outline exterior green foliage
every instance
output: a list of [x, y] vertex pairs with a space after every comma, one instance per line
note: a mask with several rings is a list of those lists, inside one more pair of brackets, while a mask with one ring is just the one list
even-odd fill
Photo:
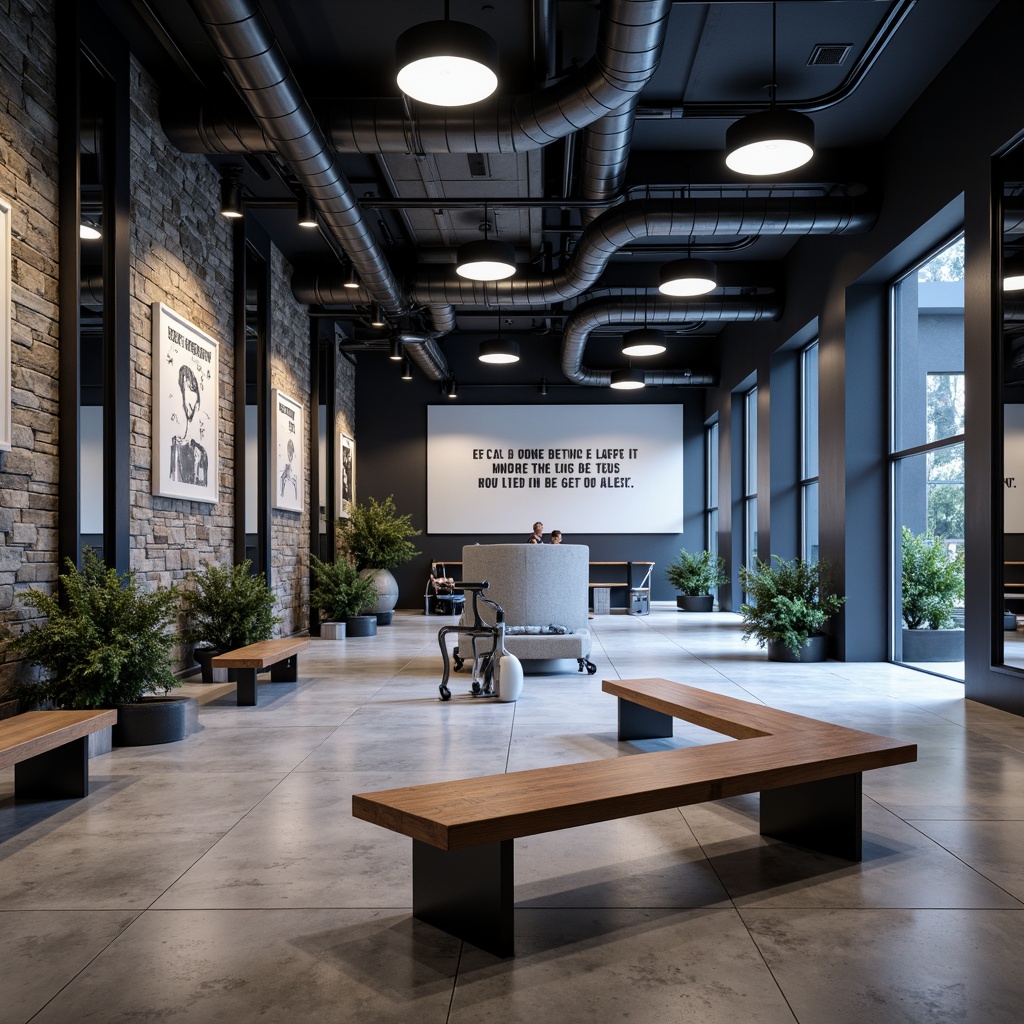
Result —
[[665, 567], [665, 577], [681, 594], [689, 596], [701, 596], [710, 595], [713, 590], [729, 581], [725, 571], [725, 559], [721, 556], [715, 556], [709, 551], [705, 550], [695, 553], [690, 553], [681, 548], [679, 555]]
[[165, 691], [180, 685], [170, 670], [171, 650], [176, 637], [168, 631], [176, 613], [178, 593], [174, 587], [144, 592], [132, 571], [120, 576], [86, 547], [80, 571], [69, 558], [59, 580], [66, 601], [64, 605], [46, 592], [32, 590], [21, 600], [47, 618], [47, 622], [10, 637], [5, 644], [11, 653], [45, 668], [47, 677], [38, 683], [22, 684], [7, 693], [28, 705], [50, 702], [57, 708], [74, 709], [110, 708], [139, 701], [144, 694]]
[[330, 563], [325, 563], [315, 556], [310, 557], [316, 576], [316, 585], [310, 590], [310, 602], [312, 607], [320, 611], [322, 618], [329, 621], [339, 621], [351, 616], [358, 615], [361, 610], [374, 604], [378, 595], [377, 588], [372, 577], [360, 575], [354, 565], [342, 558]]
[[847, 598], [825, 592], [828, 586], [826, 563], [820, 562], [810, 563], [800, 558], [788, 562], [774, 555], [768, 563], [757, 559], [753, 568], [740, 567], [741, 585], [752, 601], [741, 605], [744, 629], [743, 639], [755, 638], [761, 648], [770, 641], [784, 644], [798, 658], [802, 648], [812, 634], [820, 633], [828, 620], [839, 611]]
[[282, 620], [273, 614], [274, 596], [262, 575], [252, 575], [250, 560], [234, 566], [220, 566], [209, 563], [189, 576], [189, 584], [184, 593], [183, 608], [189, 624], [185, 636], [188, 643], [211, 646], [220, 651], [229, 651], [271, 638], [274, 626]]
[[398, 516], [392, 496], [388, 496], [382, 503], [371, 497], [366, 504], [354, 504], [351, 508], [349, 518], [340, 520], [339, 525], [342, 541], [351, 560], [359, 570], [367, 568], [389, 570], [408, 561], [420, 553], [408, 538], [419, 535], [421, 531], [414, 529], [409, 515]]
[[905, 525], [902, 529], [901, 551], [902, 573], [902, 617], [908, 629], [926, 628], [933, 629], [947, 628], [953, 624], [953, 610], [957, 601], [963, 600], [965, 593], [964, 571], [965, 563], [963, 551], [951, 558], [942, 544], [929, 532], [916, 536]]

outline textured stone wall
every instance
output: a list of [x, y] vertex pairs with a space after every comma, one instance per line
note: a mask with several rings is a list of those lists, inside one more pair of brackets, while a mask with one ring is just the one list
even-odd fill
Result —
[[[283, 620], [278, 628], [286, 635], [301, 631], [308, 626], [308, 594], [310, 515], [309, 484], [311, 417], [317, 411], [310, 408], [309, 397], [311, 347], [309, 337], [309, 321], [304, 307], [296, 302], [290, 288], [291, 267], [275, 248], [271, 262], [271, 386], [303, 406], [302, 461], [304, 472], [304, 499], [302, 512], [272, 508], [271, 577], [272, 587], [277, 598], [277, 610]], [[277, 487], [273, 456], [270, 463], [271, 485]]]
[[[19, 0], [0, 9], [0, 195], [11, 207], [11, 275], [12, 449], [0, 453], [0, 624], [28, 614], [18, 606], [17, 596], [33, 584], [53, 582], [57, 574], [57, 514], [58, 288], [56, 61], [53, 3], [49, 0]], [[0, 690], [10, 678], [12, 665], [0, 669]]]

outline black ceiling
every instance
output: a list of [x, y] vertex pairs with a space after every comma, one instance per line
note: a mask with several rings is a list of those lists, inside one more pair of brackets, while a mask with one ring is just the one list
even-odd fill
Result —
[[[875, 148], [993, 6], [996, 0], [798, 0], [670, 3], [661, 62], [640, 93], [624, 177], [615, 194], [630, 200], [647, 199], [844, 196], [876, 189]], [[541, 148], [520, 152], [418, 152], [413, 134], [409, 152], [341, 153], [339, 164], [387, 261], [401, 280], [411, 281], [431, 266], [444, 273], [458, 244], [480, 236], [481, 225], [517, 248], [518, 262], [536, 275], [555, 273], [571, 259], [581, 239], [583, 130]], [[444, 16], [443, 0], [263, 0], [262, 11], [318, 123], [329, 118], [332, 104], [356, 98], [401, 96], [394, 82], [394, 41], [403, 30]], [[566, 301], [508, 302], [501, 319], [504, 330], [558, 333], [568, 310], [597, 297], [653, 294], [659, 264], [694, 251], [719, 263], [724, 286], [715, 297], [772, 295], [781, 277], [779, 264], [797, 238], [753, 232], [711, 238], [662, 232], [618, 246], [596, 283]], [[603, 4], [589, 0], [450, 0], [450, 17], [485, 29], [500, 43], [500, 96], [534, 94], [579, 71], [596, 53]], [[209, 107], [239, 108], [238, 93], [193, 5], [177, 0], [100, 0], [158, 83], [164, 107], [179, 104], [178, 116], [187, 117], [192, 93], [203, 94]], [[815, 125], [816, 157], [783, 181], [745, 180], [724, 167], [725, 130], [739, 115], [767, 107], [772, 76], [772, 9], [776, 20], [777, 103], [809, 114]], [[338, 265], [344, 247], [297, 227], [294, 208], [263, 208], [253, 202], [246, 214], [258, 220], [292, 263], [313, 273]], [[294, 169], [273, 153], [210, 155], [215, 164], [242, 163], [244, 189], [249, 200], [283, 200], [298, 188]], [[493, 301], [454, 301], [455, 331], [429, 330], [448, 351], [498, 325]], [[661, 362], [700, 361], [698, 338], [713, 336], [722, 324], [713, 320], [668, 322], [681, 344]], [[366, 310], [340, 308], [352, 338], [372, 338], [358, 319]], [[613, 366], [616, 353], [599, 349], [597, 336], [586, 361]], [[617, 337], [630, 327], [602, 322], [592, 329]], [[527, 362], [502, 374], [530, 380]], [[824, 63], [814, 63], [815, 48], [825, 46]]]

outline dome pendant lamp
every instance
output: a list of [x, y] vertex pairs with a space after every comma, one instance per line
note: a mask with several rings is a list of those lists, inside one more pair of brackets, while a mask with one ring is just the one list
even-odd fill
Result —
[[622, 354], [631, 357], [640, 357], [657, 355], [666, 351], [666, 337], [664, 332], [656, 329], [648, 328], [641, 328], [628, 333], [623, 337]]
[[644, 372], [640, 369], [631, 367], [613, 371], [611, 375], [610, 388], [618, 390], [633, 390], [645, 388], [645, 379]]
[[729, 127], [726, 134], [726, 165], [737, 173], [760, 176], [781, 174], [795, 169], [807, 163], [814, 154], [814, 125], [810, 118], [796, 111], [776, 108], [777, 79], [776, 66], [776, 38], [777, 18], [776, 3], [772, 2], [772, 79], [770, 87], [770, 109], [741, 118]]
[[1003, 266], [1003, 291], [1017, 291], [1024, 290], [1024, 253], [1017, 253], [1005, 259]]
[[486, 202], [484, 206], [483, 238], [465, 243], [458, 247], [457, 254], [456, 273], [465, 279], [482, 282], [504, 280], [514, 275], [516, 271], [514, 249], [510, 244], [488, 238], [489, 221]]
[[399, 36], [396, 45], [397, 83], [402, 92], [414, 100], [437, 106], [463, 106], [479, 102], [492, 94], [497, 87], [498, 45], [490, 35], [475, 26], [449, 20], [449, 3], [445, 2], [445, 20], [423, 23], [410, 28]]
[[498, 333], [496, 338], [483, 341], [480, 345], [478, 357], [479, 361], [492, 364], [510, 364], [520, 361], [519, 344], [513, 340], [509, 340], [501, 338], [501, 315], [499, 307], [498, 312]]
[[659, 293], [670, 296], [695, 296], [709, 293], [717, 287], [717, 268], [712, 261], [693, 258], [685, 258], [663, 265], [659, 273]]

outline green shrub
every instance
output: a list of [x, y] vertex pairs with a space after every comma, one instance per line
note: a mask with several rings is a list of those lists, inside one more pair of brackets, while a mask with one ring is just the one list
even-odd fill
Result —
[[108, 568], [91, 549], [85, 548], [80, 571], [69, 558], [58, 582], [65, 599], [64, 605], [54, 596], [33, 589], [20, 600], [46, 617], [47, 621], [8, 638], [7, 650], [44, 668], [46, 675], [40, 682], [15, 686], [8, 694], [31, 706], [48, 701], [58, 708], [75, 709], [109, 708], [138, 701], [144, 694], [165, 691], [179, 685], [170, 668], [171, 649], [177, 637], [168, 630], [176, 613], [178, 593], [175, 587], [144, 591], [132, 571], [119, 576], [114, 568]]
[[962, 601], [965, 594], [964, 569], [965, 564], [963, 551], [951, 558], [943, 545], [929, 532], [915, 536], [905, 525], [902, 529], [901, 549], [902, 577], [902, 617], [908, 629], [924, 628], [935, 629], [945, 628], [953, 624], [953, 610], [957, 601]]
[[388, 496], [382, 503], [371, 497], [366, 504], [352, 504], [349, 518], [338, 521], [343, 544], [356, 569], [391, 569], [408, 561], [420, 553], [408, 538], [419, 535], [421, 531], [414, 529], [409, 515], [398, 516], [392, 496]]
[[224, 566], [208, 563], [200, 570], [189, 574], [187, 587], [183, 597], [183, 607], [188, 624], [185, 636], [188, 643], [211, 646], [220, 651], [229, 651], [271, 638], [274, 626], [282, 620], [273, 614], [274, 596], [262, 575], [253, 575], [250, 560], [237, 565]]
[[336, 621], [359, 614], [362, 609], [370, 606], [377, 600], [378, 592], [373, 577], [361, 575], [354, 565], [342, 558], [330, 563], [323, 562], [315, 556], [310, 557], [317, 582], [310, 592], [310, 605], [319, 611], [325, 620]]
[[679, 555], [665, 567], [665, 577], [681, 594], [689, 596], [701, 596], [710, 595], [712, 591], [729, 581], [725, 571], [725, 559], [721, 556], [715, 556], [709, 551], [705, 550], [695, 553], [690, 553], [681, 548]]
[[769, 641], [784, 644], [797, 657], [810, 636], [821, 631], [828, 620], [840, 610], [846, 598], [827, 593], [826, 566], [823, 562], [809, 563], [802, 559], [786, 561], [775, 555], [767, 562], [756, 559], [754, 568], [740, 567], [740, 584], [751, 600], [741, 605], [744, 629], [743, 639], [755, 638], [760, 647], [765, 647]]

